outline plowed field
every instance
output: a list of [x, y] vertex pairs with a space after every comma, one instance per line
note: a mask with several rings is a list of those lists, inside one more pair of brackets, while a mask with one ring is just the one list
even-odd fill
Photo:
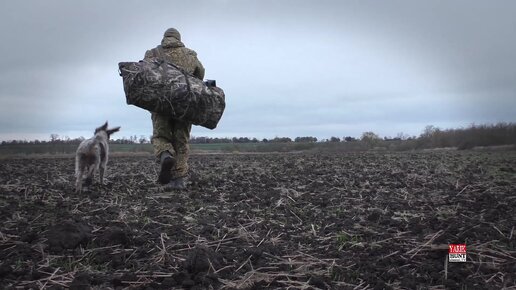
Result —
[[[516, 285], [516, 154], [512, 152], [421, 152], [417, 153], [325, 153], [193, 155], [188, 190], [165, 192], [155, 183], [158, 167], [153, 158], [146, 156], [112, 157], [109, 162], [106, 185], [94, 184], [81, 194], [74, 192], [73, 157], [13, 158], [0, 160], [0, 288], [27, 289], [171, 289], [175, 288], [204, 289], [462, 289], [499, 289]], [[467, 263], [448, 263], [448, 244], [467, 244]]]

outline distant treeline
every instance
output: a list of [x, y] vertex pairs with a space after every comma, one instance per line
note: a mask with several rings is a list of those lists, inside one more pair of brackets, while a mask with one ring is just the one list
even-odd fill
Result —
[[492, 125], [471, 125], [470, 127], [461, 129], [452, 129], [442, 130], [434, 126], [427, 126], [417, 140], [418, 147], [423, 148], [457, 147], [459, 149], [470, 149], [477, 146], [487, 146], [508, 145], [512, 145], [516, 144], [516, 123], [499, 123]]
[[[456, 148], [460, 150], [470, 149], [474, 147], [483, 146], [516, 145], [516, 123], [497, 123], [499, 124], [472, 125], [466, 128], [452, 129], [441, 129], [431, 125], [427, 126], [419, 136], [409, 136], [399, 132], [396, 137], [381, 137], [373, 132], [364, 132], [359, 139], [351, 136], [339, 137], [332, 137], [320, 140], [311, 136], [297, 137], [293, 139], [286, 137], [277, 137], [269, 139], [262, 139], [243, 137], [224, 138], [198, 137], [192, 137], [190, 141], [194, 150], [202, 150], [258, 152], [311, 150], [315, 149], [352, 151], [361, 150], [394, 150], [399, 151], [438, 148]], [[52, 153], [73, 153], [78, 145], [85, 138], [61, 138], [56, 134], [51, 134], [48, 141], [35, 140], [31, 141], [22, 140], [4, 141], [0, 143], [0, 154], [5, 155], [11, 154]], [[149, 139], [144, 136], [132, 136], [128, 138], [110, 140], [113, 152], [153, 152]]]
[[224, 138], [194, 137], [191, 138], [191, 143], [195, 144], [248, 143], [346, 143], [361, 143], [361, 148], [388, 147], [392, 149], [392, 144], [398, 144], [403, 149], [419, 149], [455, 147], [459, 149], [470, 149], [477, 146], [485, 146], [512, 145], [516, 144], [516, 123], [496, 123], [498, 124], [470, 125], [469, 127], [456, 129], [441, 129], [432, 125], [426, 126], [423, 132], [418, 136], [409, 136], [400, 132], [394, 137], [386, 136], [382, 138], [374, 132], [365, 132], [358, 138], [347, 136], [342, 138], [333, 136], [327, 139], [318, 140], [316, 137], [309, 136], [292, 138], [286, 137], [277, 137], [270, 139], [262, 139], [243, 137]]
[[241, 137], [225, 138], [196, 137], [192, 136], [189, 143], [196, 144], [212, 144], [235, 143], [270, 143], [268, 142], [275, 143], [302, 142], [316, 142], [319, 140], [315, 137], [298, 137], [293, 140], [288, 137], [277, 137], [270, 139], [266, 139], [266, 138], [259, 140], [256, 138]]

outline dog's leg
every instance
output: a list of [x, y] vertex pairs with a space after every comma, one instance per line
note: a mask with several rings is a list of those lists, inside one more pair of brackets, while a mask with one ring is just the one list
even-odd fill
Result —
[[85, 182], [86, 185], [88, 186], [92, 185], [93, 181], [93, 179], [95, 171], [95, 166], [93, 165], [89, 165], [87, 171], [87, 176]]
[[78, 173], [80, 174], [77, 174], [76, 179], [76, 185], [75, 183], [76, 191], [74, 192], [78, 193], [82, 193], [82, 173]]
[[[101, 185], [102, 185], [102, 181], [104, 173], [103, 170], [99, 154], [95, 157], [97, 158], [94, 165], [93, 164], [94, 169], [93, 173], [99, 172], [99, 180]], [[94, 178], [94, 174], [92, 174], [92, 179]]]
[[106, 164], [102, 164], [101, 163], [99, 172], [100, 178], [100, 184], [103, 185], [104, 185], [104, 180], [103, 182], [104, 176], [104, 175], [106, 168]]
[[75, 185], [75, 192], [77, 193], [81, 193], [82, 191], [82, 185], [83, 167], [81, 163], [80, 156], [76, 154], [75, 171], [76, 182]]
[[83, 163], [80, 167], [76, 177], [76, 193], [82, 193], [83, 183], [84, 176], [85, 170], [86, 169]]
[[99, 142], [99, 152], [100, 158], [99, 162], [100, 172], [100, 182], [102, 186], [104, 183], [104, 177], [106, 169], [108, 154], [108, 146], [107, 141], [103, 142]]

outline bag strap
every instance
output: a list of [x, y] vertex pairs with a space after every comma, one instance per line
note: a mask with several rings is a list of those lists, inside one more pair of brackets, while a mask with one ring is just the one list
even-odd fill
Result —
[[[166, 56], [161, 45], [159, 45], [157, 46], [157, 50], [158, 54], [157, 57], [161, 59], [163, 62], [172, 66], [178, 70], [184, 75], [187, 85], [188, 92], [191, 93], [191, 86], [188, 76], [189, 78], [189, 74], [183, 69], [172, 63], [167, 61], [166, 58]], [[164, 69], [166, 73], [166, 66], [164, 66]]]

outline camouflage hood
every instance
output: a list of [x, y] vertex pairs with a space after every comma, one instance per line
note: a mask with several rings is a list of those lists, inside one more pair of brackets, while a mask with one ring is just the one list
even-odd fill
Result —
[[162, 40], [161, 44], [163, 48], [174, 48], [185, 47], [185, 45], [179, 40], [173, 37], [164, 37]]

